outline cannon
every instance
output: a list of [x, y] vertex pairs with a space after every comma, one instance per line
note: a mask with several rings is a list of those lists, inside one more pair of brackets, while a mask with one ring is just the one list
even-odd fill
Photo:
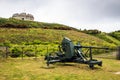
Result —
[[[74, 43], [69, 39], [70, 38], [64, 37], [61, 43], [62, 44], [58, 46], [59, 50], [55, 53], [53, 54], [55, 55], [51, 54], [47, 54], [45, 57], [46, 63], [48, 67], [50, 63], [51, 64], [58, 62], [63, 62], [61, 63], [69, 62], [73, 62], [77, 63], [88, 64], [91, 69], [95, 68], [94, 67], [94, 65], [102, 66], [102, 61], [98, 61], [98, 60], [92, 58], [92, 49], [109, 49], [107, 48], [96, 47], [88, 46], [81, 46], [79, 42], [77, 45], [72, 44]], [[82, 52], [82, 48], [88, 48], [87, 54], [89, 51], [89, 58]]]

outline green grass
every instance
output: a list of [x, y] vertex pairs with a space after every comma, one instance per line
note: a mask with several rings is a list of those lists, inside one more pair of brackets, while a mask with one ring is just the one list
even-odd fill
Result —
[[120, 30], [108, 33], [102, 32], [98, 30], [94, 29], [95, 30], [88, 30], [84, 29], [86, 30], [80, 31], [85, 33], [88, 34], [95, 36], [99, 38], [112, 44], [114, 44], [118, 46], [120, 45]]
[[[18, 20], [10, 18], [9, 19], [1, 18], [0, 19], [0, 46], [9, 46], [11, 51], [16, 45], [18, 49], [20, 49], [20, 51], [18, 50], [19, 52], [21, 51], [20, 47], [24, 46], [25, 48], [25, 50], [30, 50], [34, 52], [35, 52], [34, 50], [35, 46], [44, 46], [54, 47], [58, 46], [61, 42], [63, 38], [63, 37], [67, 37], [71, 39], [75, 44], [79, 41], [83, 46], [93, 46], [106, 47], [114, 49], [115, 48], [119, 45], [120, 41], [115, 38], [112, 37], [108, 35], [100, 35], [94, 36], [81, 32], [80, 31], [65, 25], [53, 23], [46, 23], [42, 22], [28, 21]], [[40, 55], [44, 55], [46, 52], [46, 51], [42, 49], [44, 48], [38, 47], [38, 48]], [[101, 53], [104, 51], [93, 50], [93, 53]], [[27, 46], [33, 46], [31, 47], [27, 48], [29, 47]], [[119, 35], [118, 33], [117, 35]], [[39, 49], [41, 48], [41, 50]]]
[[[49, 53], [50, 52], [54, 51], [53, 47], [54, 48], [60, 44], [63, 37], [68, 37], [75, 43], [79, 40], [83, 46], [99, 46], [104, 47], [115, 48], [119, 43], [119, 33], [115, 33], [112, 37], [108, 35], [99, 35], [99, 38], [92, 36], [91, 35], [76, 31], [76, 30], [68, 26], [63, 25], [54, 23], [32, 22], [34, 21], [25, 21], [13, 19], [8, 19], [0, 18], [0, 27], [0, 46], [10, 46], [10, 50], [11, 50], [16, 47], [17, 47], [18, 51], [22, 51], [21, 47], [25, 46], [24, 47], [23, 51], [31, 51], [28, 53], [33, 53], [37, 50], [38, 54], [38, 56], [41, 55], [45, 55], [48, 46]], [[53, 65], [48, 69], [43, 59], [43, 57], [41, 57], [36, 60], [30, 57], [26, 57], [22, 60], [21, 58], [8, 58], [7, 60], [3, 59], [1, 55], [4, 53], [0, 51], [0, 80], [119, 80], [120, 78], [120, 74], [115, 74], [116, 72], [120, 72], [120, 61], [113, 59], [113, 55], [112, 57], [110, 53], [106, 58], [106, 54], [96, 55], [95, 56], [98, 60], [102, 60], [103, 62], [103, 67], [100, 67], [96, 66], [94, 70], [89, 69], [88, 65], [82, 64], [70, 63], [62, 64], [60, 63]], [[93, 52], [98, 53], [102, 51], [95, 50], [97, 51], [93, 51]], [[36, 50], [35, 49], [36, 45], [37, 46]]]
[[0, 27], [5, 28], [37, 28], [50, 29], [54, 29], [67, 30], [73, 30], [71, 29], [75, 30], [76, 29], [62, 24], [54, 23], [47, 23], [43, 22], [31, 21], [20, 20], [12, 18], [7, 18], [9, 19], [5, 18], [0, 18]]
[[116, 72], [120, 72], [120, 61], [113, 59], [97, 58], [98, 60], [102, 60], [103, 62], [103, 67], [99, 67], [96, 65], [94, 70], [91, 70], [88, 66], [88, 65], [83, 64], [71, 63], [67, 63], [65, 64], [59, 63], [52, 65], [50, 65], [50, 68], [47, 68], [44, 59], [43, 61], [43, 57], [41, 57], [36, 60], [32, 58], [24, 58], [23, 60], [20, 58], [15, 59], [11, 58], [10, 58], [6, 60], [0, 60], [0, 80], [119, 80], [120, 78], [120, 74], [115, 74]]
[[[0, 31], [0, 45], [6, 45], [10, 46], [10, 50], [14, 48], [15, 47], [16, 47], [21, 50], [22, 49], [18, 48], [24, 46], [26, 51], [27, 50], [29, 50], [27, 49], [34, 51], [32, 52], [36, 52], [34, 50], [35, 46], [39, 46], [37, 48], [40, 55], [44, 55], [47, 51], [46, 52], [46, 46], [48, 46], [52, 51], [52, 48], [58, 46], [61, 42], [64, 36], [69, 38], [76, 44], [79, 40], [81, 44], [81, 45], [86, 46], [95, 46], [104, 47], [115, 48], [116, 46], [116, 45], [103, 40], [91, 35], [80, 32], [73, 30], [57, 30], [49, 29], [33, 28], [22, 29], [8, 28], [1, 28]], [[103, 50], [101, 51], [96, 50], [92, 51], [95, 53], [99, 53], [103, 52]], [[44, 46], [45, 48], [44, 48], [40, 46]], [[33, 47], [28, 47], [31, 46]]]
[[[95, 36], [108, 42], [112, 44], [118, 45], [119, 47], [120, 43], [120, 40], [115, 38], [115, 37], [109, 35], [105, 33], [99, 33], [101, 34], [96, 34]], [[111, 32], [111, 34], [112, 34], [112, 33]]]
[[64, 36], [67, 37], [68, 37], [75, 42], [79, 41], [82, 42], [80, 43], [84, 45], [103, 46], [108, 46], [115, 47], [116, 45], [105, 41], [90, 35], [80, 32], [79, 32], [72, 30], [61, 30], [45, 29], [36, 28], [22, 29], [6, 28], [1, 28], [0, 31], [0, 42], [2, 43], [9, 42], [13, 44], [19, 44], [33, 42], [37, 41], [44, 42], [56, 43], [56, 42], [60, 43]]
[[119, 40], [120, 42], [120, 30], [119, 30], [117, 31], [116, 31], [109, 33], [109, 35]]

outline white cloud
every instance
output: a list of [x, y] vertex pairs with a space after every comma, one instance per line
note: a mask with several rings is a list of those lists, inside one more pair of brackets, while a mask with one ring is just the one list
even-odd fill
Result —
[[63, 24], [78, 28], [85, 29], [83, 28], [90, 29], [97, 29], [108, 32], [116, 30], [120, 30], [120, 10], [119, 11], [120, 5], [120, 1], [118, 0], [0, 0], [0, 6], [1, 4], [0, 11], [0, 17], [10, 17], [15, 13], [20, 13], [24, 11], [27, 13], [30, 13], [34, 15], [35, 19], [35, 20], [43, 22], [51, 22]]

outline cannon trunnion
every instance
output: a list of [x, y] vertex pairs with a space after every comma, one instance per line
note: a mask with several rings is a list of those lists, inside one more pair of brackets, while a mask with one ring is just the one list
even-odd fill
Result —
[[[94, 67], [94, 65], [102, 66], [102, 61], [99, 61], [92, 58], [92, 49], [108, 49], [106, 48], [93, 47], [89, 46], [91, 47], [87, 46], [81, 46], [80, 44], [74, 45], [73, 43], [69, 38], [65, 37], [64, 37], [60, 46], [58, 46], [59, 50], [59, 51], [54, 54], [56, 55], [47, 54], [45, 58], [47, 65], [48, 67], [50, 63], [51, 64], [58, 62], [65, 62], [63, 63], [68, 62], [72, 62], [79, 63], [88, 64], [91, 69], [95, 68]], [[83, 55], [82, 48], [83, 48], [88, 48], [89, 52], [89, 60], [85, 55], [84, 53]]]

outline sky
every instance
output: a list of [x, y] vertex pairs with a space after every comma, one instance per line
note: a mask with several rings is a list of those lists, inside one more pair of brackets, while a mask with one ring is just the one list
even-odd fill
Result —
[[20, 13], [24, 12], [29, 13], [33, 15], [35, 19], [35, 21], [44, 22], [53, 23], [57, 23], [67, 25], [75, 28], [84, 30], [85, 29], [97, 29], [104, 32], [110, 32], [118, 30], [120, 30], [120, 0], [0, 0], [0, 17], [7, 18], [11, 17], [14, 13]]

